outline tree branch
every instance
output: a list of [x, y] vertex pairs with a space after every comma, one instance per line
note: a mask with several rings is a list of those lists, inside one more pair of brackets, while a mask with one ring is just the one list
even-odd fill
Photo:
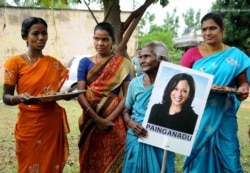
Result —
[[89, 11], [97, 24], [98, 22], [98, 21], [93, 12], [90, 8], [88, 4], [85, 0], [83, 0]]
[[115, 4], [116, 3], [112, 3], [112, 5], [108, 7], [107, 11], [104, 17], [104, 21], [107, 21], [108, 16], [110, 15], [111, 11]]
[[130, 15], [124, 23], [122, 23], [121, 29], [122, 31], [120, 32], [125, 34], [123, 34], [123, 38], [119, 44], [115, 51], [117, 54], [124, 55], [124, 51], [126, 48], [127, 43], [131, 36], [133, 32], [137, 26], [139, 22], [146, 10], [154, 1], [155, 0], [146, 0], [144, 4], [136, 10], [130, 14]]
[[140, 18], [141, 18], [149, 6], [154, 2], [156, 1], [154, 0], [146, 0], [143, 5], [140, 6], [137, 10], [133, 11], [127, 19], [123, 24], [123, 29], [126, 30], [129, 26], [130, 24], [134, 19], [139, 17]]

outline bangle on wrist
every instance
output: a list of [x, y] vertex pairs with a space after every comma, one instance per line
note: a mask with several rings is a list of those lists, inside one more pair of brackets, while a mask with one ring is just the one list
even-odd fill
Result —
[[110, 122], [112, 122], [111, 118], [109, 117], [104, 118], [106, 119]]
[[86, 115], [88, 111], [89, 112], [91, 110], [91, 106], [90, 106], [86, 108], [85, 113]]

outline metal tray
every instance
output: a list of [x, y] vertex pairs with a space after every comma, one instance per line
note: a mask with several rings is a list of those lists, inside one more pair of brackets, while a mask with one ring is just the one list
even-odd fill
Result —
[[52, 95], [40, 96], [36, 96], [30, 98], [38, 99], [42, 102], [54, 101], [66, 99], [71, 99], [78, 96], [80, 94], [86, 92], [86, 90], [78, 90], [76, 91], [75, 91], [67, 93], [63, 93], [59, 92]]
[[221, 86], [213, 85], [211, 88], [212, 91], [222, 93], [237, 93], [238, 92], [236, 88], [234, 88], [226, 86]]

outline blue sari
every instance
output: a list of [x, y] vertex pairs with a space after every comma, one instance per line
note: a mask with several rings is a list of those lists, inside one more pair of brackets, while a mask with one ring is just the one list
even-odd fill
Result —
[[[235, 95], [236, 94], [210, 92], [200, 125], [192, 150], [191, 155], [185, 159], [183, 169], [185, 173], [190, 173], [188, 172], [197, 173], [203, 172], [210, 173], [224, 173], [226, 172], [239, 173], [243, 172], [240, 162], [240, 156], [239, 143], [237, 135], [238, 126], [237, 121], [237, 111], [240, 104]], [[221, 52], [201, 59], [195, 62], [192, 68], [207, 73], [214, 75], [214, 80], [213, 84], [223, 86], [237, 87], [234, 80], [235, 77], [245, 70], [247, 70], [247, 74], [249, 74], [250, 60], [245, 54], [235, 47], [230, 48]]]
[[[160, 173], [162, 164], [164, 150], [153, 146], [138, 142], [138, 137], [133, 133], [132, 129], [129, 128], [127, 132], [125, 152], [125, 156], [122, 173]], [[136, 122], [142, 124], [150, 97], [152, 92], [153, 86], [151, 86], [148, 88], [144, 88], [142, 81], [144, 74], [139, 77], [135, 78], [131, 81], [126, 99], [126, 106], [128, 109], [132, 105], [132, 112], [131, 119]], [[166, 166], [165, 173], [173, 173], [175, 165], [174, 164], [175, 154], [172, 152], [167, 152]], [[127, 103], [132, 100], [132, 104]]]

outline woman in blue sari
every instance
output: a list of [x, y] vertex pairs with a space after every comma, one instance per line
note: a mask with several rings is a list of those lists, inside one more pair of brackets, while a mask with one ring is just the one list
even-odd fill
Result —
[[[156, 76], [159, 66], [161, 60], [169, 61], [168, 51], [166, 47], [163, 43], [153, 41], [148, 43], [142, 48], [140, 56], [140, 64], [144, 73], [140, 76], [133, 79], [129, 85], [125, 103], [124, 118], [126, 123], [129, 128], [127, 132], [125, 152], [125, 158], [122, 173], [157, 173], [161, 172], [161, 167], [163, 158], [164, 150], [156, 147], [138, 142], [138, 138], [142, 138], [147, 136], [147, 132], [145, 128], [141, 125], [143, 121]], [[174, 173], [174, 164], [175, 154], [171, 152], [168, 152], [167, 155], [165, 172], [168, 173]]]
[[247, 72], [250, 66], [250, 61], [249, 57], [237, 48], [225, 45], [222, 41], [224, 31], [223, 20], [218, 14], [212, 13], [208, 13], [201, 19], [201, 27], [204, 43], [187, 51], [182, 58], [181, 65], [200, 71], [214, 75], [213, 85], [232, 87], [237, 89], [237, 94], [231, 93], [219, 93], [212, 90], [209, 95], [206, 106], [204, 111], [193, 147], [191, 155], [185, 159], [183, 169], [185, 173], [198, 173], [202, 172], [211, 173], [220, 173], [224, 172], [231, 173], [239, 173], [244, 172], [240, 163], [240, 158], [239, 141], [237, 135], [238, 126], [237, 123], [237, 111], [240, 105], [240, 102], [247, 98], [249, 93], [249, 88]]

